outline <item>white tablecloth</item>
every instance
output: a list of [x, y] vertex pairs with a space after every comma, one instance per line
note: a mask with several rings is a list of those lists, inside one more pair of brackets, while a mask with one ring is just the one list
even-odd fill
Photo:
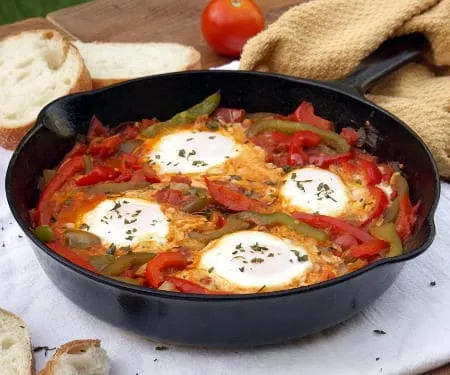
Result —
[[[112, 375], [148, 375], [169, 374], [173, 375], [234, 374], [258, 375], [295, 374], [415, 374], [437, 367], [450, 361], [450, 241], [449, 237], [450, 207], [450, 185], [443, 183], [441, 198], [436, 216], [437, 234], [435, 242], [425, 254], [407, 263], [393, 286], [380, 298], [357, 316], [343, 324], [319, 334], [288, 344], [248, 350], [208, 350], [171, 346], [165, 351], [155, 350], [157, 344], [114, 327], [89, 315], [63, 296], [42, 271], [27, 240], [13, 219], [7, 206], [4, 188], [4, 178], [11, 153], [0, 148], [0, 306], [21, 316], [29, 326], [34, 346], [57, 346], [69, 340], [85, 338], [100, 338], [112, 361]], [[37, 370], [41, 369], [46, 359], [43, 351], [36, 353]], [[375, 329], [385, 330], [386, 334], [382, 335], [374, 333]], [[437, 285], [431, 286], [433, 280]]]

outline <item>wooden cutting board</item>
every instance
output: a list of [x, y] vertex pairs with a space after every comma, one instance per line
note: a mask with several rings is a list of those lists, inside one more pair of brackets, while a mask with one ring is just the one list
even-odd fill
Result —
[[[97, 0], [80, 5], [56, 11], [48, 14], [47, 19], [71, 35], [83, 41], [144, 42], [148, 41], [167, 42], [176, 42], [191, 45], [197, 49], [202, 55], [202, 67], [207, 68], [224, 64], [231, 60], [217, 55], [208, 47], [201, 34], [199, 18], [207, 0], [121, 0]], [[261, 8], [266, 15], [267, 23], [271, 23], [290, 6], [303, 1], [301, 0], [259, 0]]]

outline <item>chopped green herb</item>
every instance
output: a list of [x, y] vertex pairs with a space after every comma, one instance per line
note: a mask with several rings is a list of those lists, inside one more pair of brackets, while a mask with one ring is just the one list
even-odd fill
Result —
[[266, 287], [266, 285], [264, 285], [256, 292], [258, 293], [263, 291]]
[[295, 172], [291, 174], [291, 180], [295, 180], [296, 178], [296, 173]]
[[229, 178], [230, 176], [230, 180], [235, 180], [237, 181], [242, 180], [242, 177], [238, 175], [230, 175]]
[[240, 267], [239, 270], [240, 272], [244, 272], [245, 268], [246, 267]]
[[191, 150], [188, 155], [187, 158], [188, 161], [189, 159], [189, 157], [195, 155], [196, 155], [196, 151], [195, 150]]
[[117, 249], [115, 244], [113, 243], [111, 243], [111, 244], [108, 248], [106, 252], [106, 254], [114, 255], [116, 251], [116, 249]]
[[384, 335], [386, 334], [386, 332], [382, 330], [378, 329], [374, 329], [373, 332], [377, 334]]
[[253, 258], [252, 260], [251, 258], [251, 263], [258, 264], [259, 264], [264, 262], [264, 259], [260, 258]]
[[302, 256], [298, 250], [291, 250], [289, 251], [293, 252], [296, 257], [298, 262], [303, 262], [308, 260], [309, 259], [307, 254], [302, 254]]
[[168, 348], [167, 346], [159, 345], [155, 347], [155, 350], [159, 351], [163, 351], [168, 349]]
[[186, 139], [186, 141], [190, 141], [194, 139], [194, 138], [191, 137], [191, 138]]
[[212, 273], [214, 271], [214, 267], [212, 267], [208, 269], [208, 273]]
[[333, 200], [331, 201], [338, 202], [330, 195], [334, 193], [334, 190], [330, 188], [328, 184], [325, 184], [321, 182], [318, 186], [316, 195], [318, 198], [318, 200], [322, 200], [323, 198]]
[[82, 223], [79, 227], [79, 229], [88, 231], [90, 228], [90, 226], [88, 224], [84, 223]]
[[207, 138], [212, 139], [216, 138], [214, 137], [216, 136], [210, 136]]
[[200, 160], [196, 160], [192, 162], [192, 165], [195, 166], [205, 166], [209, 165], [205, 162]]
[[431, 281], [429, 285], [432, 287], [436, 286], [436, 281]]
[[185, 157], [186, 155], [186, 151], [184, 149], [180, 149], [182, 150], [179, 150], [178, 155], [181, 157]]
[[114, 202], [114, 207], [109, 211], [116, 211], [121, 207], [121, 203], [119, 202]]

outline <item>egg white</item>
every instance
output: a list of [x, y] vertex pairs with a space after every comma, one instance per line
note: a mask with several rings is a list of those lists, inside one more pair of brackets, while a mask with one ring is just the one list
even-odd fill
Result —
[[255, 291], [261, 288], [274, 289], [282, 289], [290, 285], [309, 270], [313, 266], [305, 249], [287, 239], [283, 239], [265, 232], [253, 231], [239, 231], [222, 237], [208, 245], [206, 249], [202, 252], [198, 267], [208, 271], [211, 278], [217, 277], [225, 281], [233, 287], [242, 288]]
[[164, 136], [154, 145], [152, 151], [146, 156], [151, 165], [155, 166], [160, 174], [183, 173], [187, 174], [204, 172], [210, 168], [219, 165], [236, 156], [241, 152], [241, 147], [236, 143], [232, 137], [224, 135], [218, 132], [185, 130], [179, 130]]
[[316, 213], [329, 216], [339, 216], [345, 212], [349, 203], [348, 189], [342, 180], [339, 176], [329, 171], [315, 167], [305, 167], [305, 168], [293, 170], [287, 175], [284, 183], [280, 191], [284, 206], [309, 213]]
[[85, 213], [82, 218], [83, 227], [87, 226], [87, 230], [101, 238], [103, 245], [108, 246], [112, 243], [118, 247], [134, 246], [143, 241], [153, 241], [163, 244], [167, 242], [167, 236], [169, 232], [169, 222], [166, 216], [161, 210], [159, 204], [142, 199], [125, 197], [116, 199], [106, 199], [101, 202], [93, 209]]

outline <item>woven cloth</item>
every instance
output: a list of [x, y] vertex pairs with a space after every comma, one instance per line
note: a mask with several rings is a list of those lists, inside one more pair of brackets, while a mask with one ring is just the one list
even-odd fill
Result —
[[368, 56], [376, 50], [384, 41], [393, 37], [414, 33], [423, 33], [430, 43], [431, 50], [427, 57], [426, 65], [410, 64], [379, 81], [366, 97], [396, 115], [414, 129], [430, 148], [437, 162], [441, 177], [450, 178], [450, 75], [448, 75], [450, 63], [450, 0], [313, 0], [290, 9], [264, 31], [248, 41], [242, 53], [240, 69], [268, 71], [321, 80], [338, 79], [350, 73]]

